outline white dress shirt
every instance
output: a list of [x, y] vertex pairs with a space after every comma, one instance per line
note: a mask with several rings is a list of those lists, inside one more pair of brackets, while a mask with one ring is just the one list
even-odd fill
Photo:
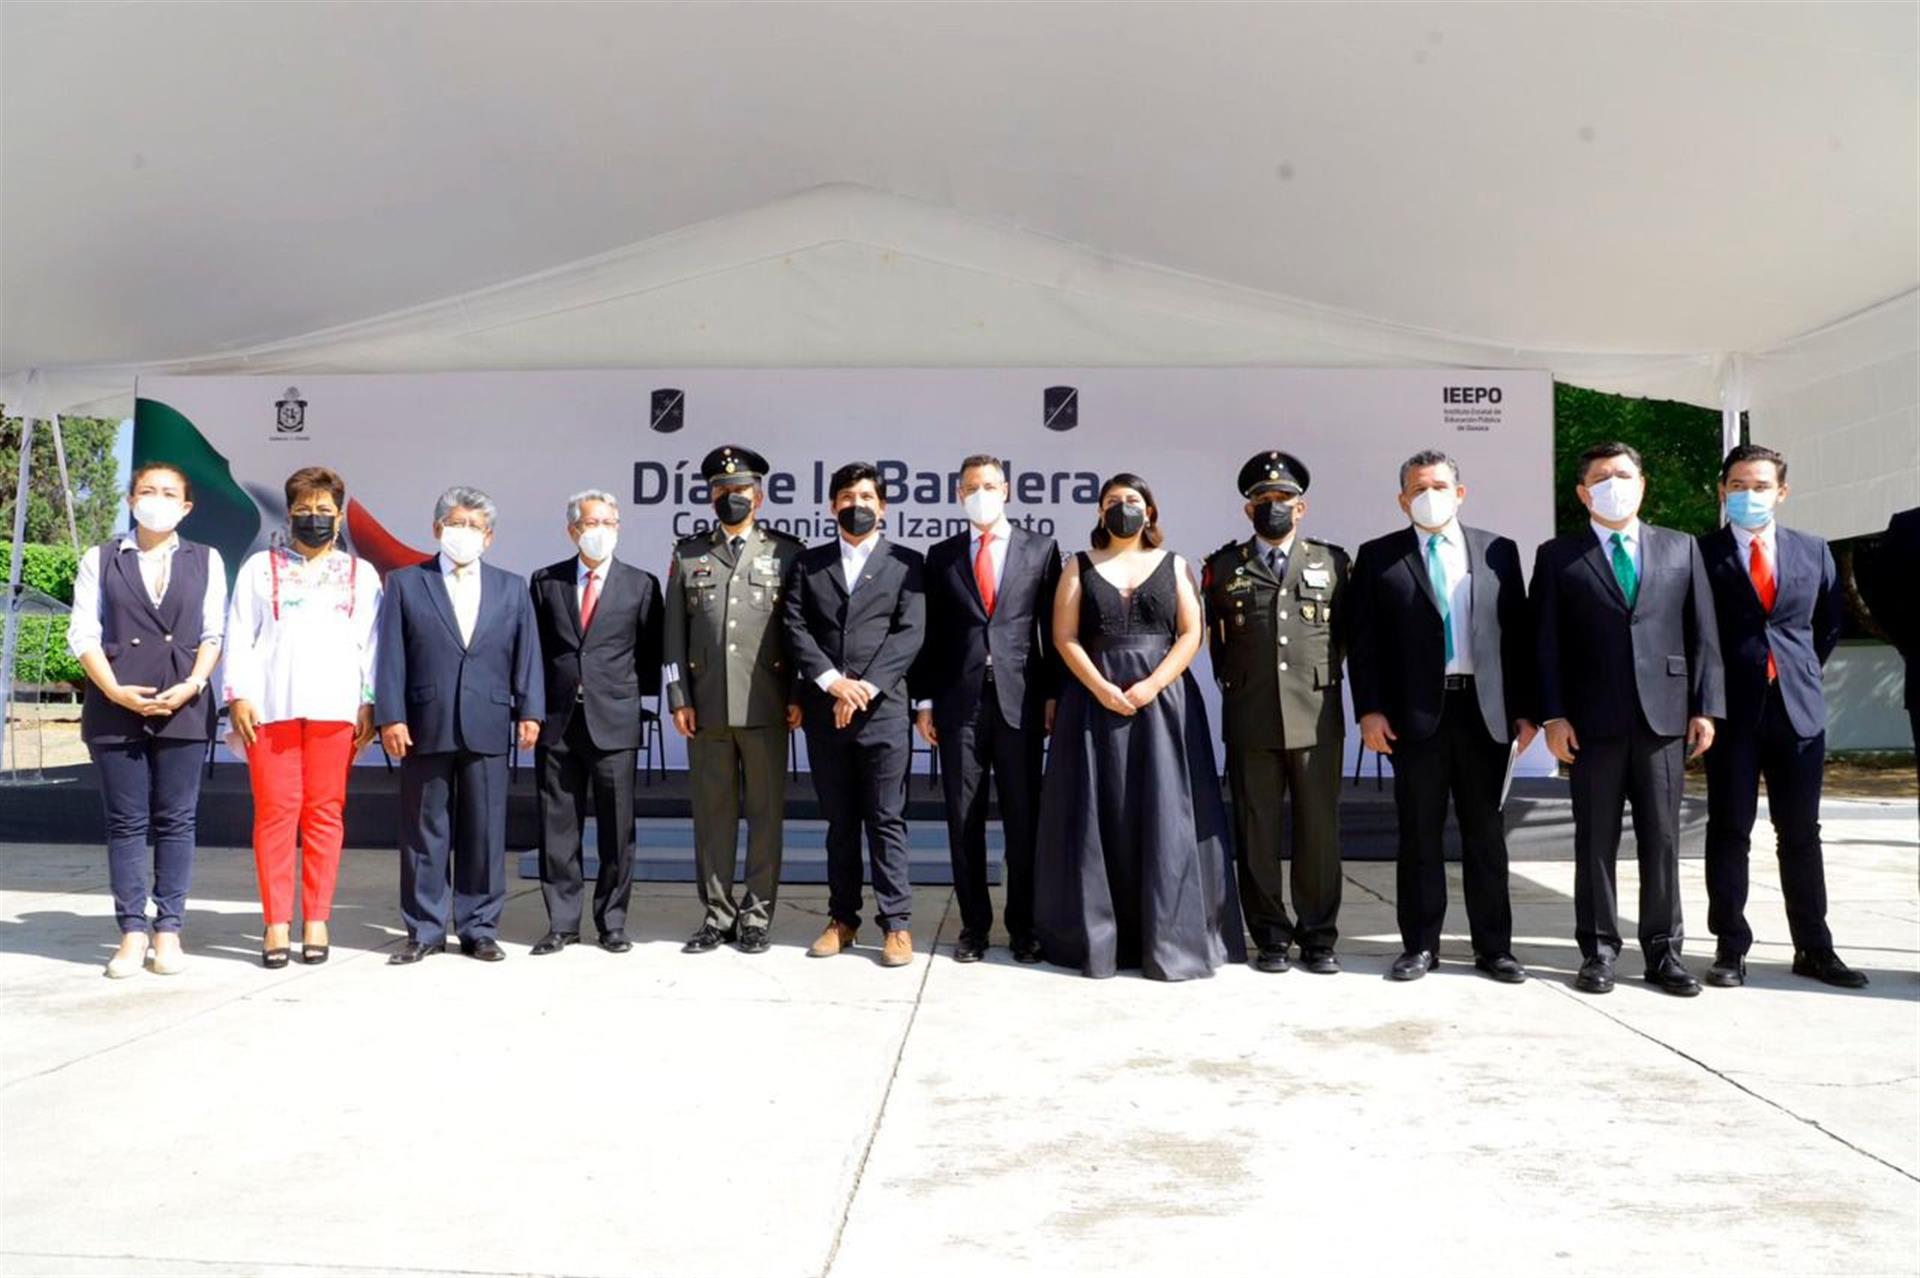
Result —
[[336, 548], [311, 560], [284, 546], [256, 553], [243, 564], [232, 595], [222, 669], [222, 703], [246, 699], [263, 723], [305, 719], [318, 722], [354, 722], [361, 706], [372, 703], [381, 579], [373, 565]]
[[[73, 587], [73, 605], [68, 624], [67, 645], [70, 653], [77, 659], [102, 646], [103, 634], [100, 589], [100, 546], [86, 550], [79, 561]], [[117, 552], [137, 555], [138, 570], [150, 602], [158, 606], [170, 581], [173, 556], [181, 543], [176, 533], [151, 550], [140, 550], [134, 532], [126, 532], [106, 544]], [[202, 602], [202, 629], [199, 643], [220, 642], [226, 620], [227, 582], [223, 561], [217, 549], [208, 546], [208, 579]]]
[[1777, 588], [1780, 582], [1780, 567], [1776, 549], [1776, 522], [1771, 520], [1764, 528], [1756, 532], [1735, 524], [1730, 524], [1736, 544], [1740, 566], [1743, 572], [1750, 572], [1751, 546], [1757, 539], [1761, 545], [1763, 556], [1770, 568]]
[[1429, 544], [1436, 536], [1442, 538], [1438, 555], [1446, 583], [1447, 623], [1452, 638], [1453, 656], [1444, 666], [1447, 675], [1470, 675], [1475, 672], [1470, 643], [1471, 597], [1470, 563], [1462, 530], [1456, 519], [1434, 533], [1416, 526], [1421, 555], [1422, 572], [1426, 571], [1426, 558]]
[[477, 558], [465, 566], [456, 566], [443, 552], [438, 557], [443, 580], [448, 591], [463, 645], [470, 644], [481, 602], [481, 579], [480, 562]]
[[[1625, 528], [1618, 531], [1634, 567], [1636, 579], [1644, 577], [1641, 543], [1641, 524], [1634, 518]], [[1615, 531], [1595, 521], [1590, 521], [1590, 526], [1601, 546], [1607, 562], [1611, 568], [1613, 547], [1612, 541]]]
[[[882, 539], [876, 531], [860, 543], [853, 543], [843, 536], [839, 538], [840, 562], [849, 596], [857, 590], [858, 584], [875, 549]], [[838, 669], [831, 669], [816, 678], [815, 683], [822, 691], [830, 691], [832, 687], [843, 675]]]

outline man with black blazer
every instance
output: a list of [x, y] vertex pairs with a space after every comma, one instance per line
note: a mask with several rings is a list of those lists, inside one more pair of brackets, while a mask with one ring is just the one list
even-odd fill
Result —
[[1770, 820], [1775, 829], [1784, 903], [1794, 948], [1793, 973], [1845, 988], [1863, 987], [1868, 978], [1839, 960], [1828, 928], [1820, 824], [1827, 714], [1822, 671], [1842, 631], [1843, 603], [1834, 560], [1824, 539], [1778, 526], [1777, 510], [1788, 494], [1786, 459], [1773, 449], [1743, 443], [1730, 451], [1723, 462], [1719, 487], [1729, 523], [1699, 540], [1713, 592], [1726, 678], [1726, 715], [1706, 764], [1709, 804], [1705, 862], [1710, 927], [1718, 940], [1707, 982], [1724, 987], [1744, 986], [1752, 932], [1745, 916], [1751, 835], [1761, 779], [1765, 776]]
[[989, 775], [998, 798], [1004, 839], [1005, 921], [1014, 958], [1022, 963], [1038, 963], [1042, 953], [1033, 932], [1033, 862], [1044, 746], [1058, 692], [1060, 668], [1051, 643], [1051, 611], [1062, 568], [1054, 539], [1015, 525], [1003, 513], [1009, 487], [1003, 462], [979, 453], [962, 461], [957, 492], [970, 527], [932, 547], [926, 562], [927, 638], [913, 676], [918, 731], [939, 752], [955, 890], [962, 920], [953, 958], [960, 963], [978, 962], [987, 948], [994, 912], [987, 885], [985, 840]]
[[1920, 675], [1920, 598], [1913, 583], [1920, 582], [1920, 506], [1893, 514], [1874, 554], [1866, 557], [1859, 578], [1870, 612], [1901, 655], [1905, 669], [1904, 700], [1916, 746], [1920, 746], [1920, 688], [1915, 677]]
[[1641, 457], [1630, 445], [1613, 441], [1587, 448], [1576, 464], [1577, 494], [1590, 513], [1590, 525], [1540, 546], [1529, 589], [1534, 620], [1541, 715], [1551, 753], [1569, 767], [1575, 834], [1575, 934], [1584, 960], [1575, 987], [1595, 995], [1611, 992], [1621, 943], [1616, 912], [1616, 866], [1624, 804], [1631, 801], [1640, 881], [1639, 935], [1649, 983], [1674, 996], [1697, 996], [1701, 986], [1679, 959], [1684, 935], [1678, 876], [1678, 825], [1686, 758], [1709, 749], [1725, 709], [1724, 681], [1712, 596], [1698, 544], [1689, 535], [1638, 521], [1645, 488]]
[[633, 948], [623, 929], [631, 894], [636, 756], [641, 740], [641, 697], [658, 693], [661, 677], [664, 605], [657, 577], [613, 557], [620, 522], [617, 500], [607, 492], [589, 489], [568, 499], [566, 531], [577, 547], [577, 555], [533, 573], [530, 591], [540, 639], [547, 714], [536, 755], [542, 829], [540, 868], [550, 929], [531, 949], [536, 957], [556, 953], [579, 940], [583, 878], [582, 830], [590, 811], [597, 826], [598, 869], [591, 910], [600, 948], [618, 954]]
[[509, 750], [534, 746], [546, 710], [535, 621], [524, 578], [479, 562], [493, 535], [495, 503], [478, 489], [456, 486], [443, 493], [436, 505], [433, 528], [441, 553], [421, 564], [393, 571], [386, 579], [379, 617], [375, 683], [376, 717], [385, 751], [401, 763], [401, 910], [409, 941], [388, 960], [402, 966], [443, 951], [450, 926], [467, 956], [491, 962], [505, 957], [495, 938], [505, 898], [505, 829]]
[[830, 922], [807, 952], [816, 958], [840, 954], [853, 946], [862, 902], [861, 833], [866, 832], [885, 966], [902, 967], [912, 961], [911, 908], [905, 803], [910, 747], [908, 675], [920, 651], [925, 629], [922, 556], [885, 538], [878, 529], [886, 507], [874, 466], [857, 462], [841, 466], [830, 479], [830, 500], [841, 533], [830, 542], [806, 549], [792, 563], [782, 601], [787, 640], [796, 670], [814, 787], [827, 825]]
[[1466, 494], [1456, 461], [1443, 452], [1428, 450], [1414, 454], [1400, 467], [1400, 504], [1413, 526], [1362, 544], [1353, 569], [1349, 666], [1354, 711], [1367, 747], [1392, 758], [1398, 835], [1396, 911], [1404, 949], [1388, 973], [1393, 980], [1417, 980], [1435, 966], [1447, 907], [1443, 834], [1450, 795], [1461, 835], [1463, 886], [1476, 969], [1505, 984], [1525, 981], [1525, 970], [1511, 953], [1512, 920], [1501, 796], [1509, 761], [1534, 737], [1531, 638], [1521, 561], [1513, 540], [1460, 524], [1456, 513]]

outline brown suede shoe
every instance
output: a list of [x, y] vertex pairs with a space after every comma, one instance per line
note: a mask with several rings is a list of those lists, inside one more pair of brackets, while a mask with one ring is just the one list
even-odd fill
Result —
[[827, 957], [839, 954], [853, 946], [855, 938], [855, 929], [836, 921], [832, 921], [807, 951], [808, 957]]
[[913, 957], [912, 940], [909, 932], [905, 930], [892, 930], [885, 934], [882, 957], [882, 965], [892, 967], [898, 967], [910, 964]]

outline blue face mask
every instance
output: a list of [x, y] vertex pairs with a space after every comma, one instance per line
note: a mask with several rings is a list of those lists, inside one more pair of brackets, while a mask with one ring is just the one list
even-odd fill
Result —
[[1758, 531], [1772, 521], [1776, 493], [1740, 490], [1728, 492], [1725, 503], [1727, 516], [1731, 522], [1749, 530]]

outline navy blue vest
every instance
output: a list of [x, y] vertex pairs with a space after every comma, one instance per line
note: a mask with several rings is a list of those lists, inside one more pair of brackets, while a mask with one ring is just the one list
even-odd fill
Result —
[[[190, 676], [201, 639], [210, 561], [206, 546], [182, 540], [174, 553], [165, 595], [157, 606], [151, 602], [139, 572], [136, 552], [123, 551], [118, 538], [98, 547], [102, 652], [119, 683], [165, 690]], [[217, 716], [216, 698], [209, 687], [171, 716], [142, 716], [113, 703], [90, 682], [82, 709], [82, 738], [88, 742], [127, 742], [153, 738], [208, 741], [213, 735]]]

